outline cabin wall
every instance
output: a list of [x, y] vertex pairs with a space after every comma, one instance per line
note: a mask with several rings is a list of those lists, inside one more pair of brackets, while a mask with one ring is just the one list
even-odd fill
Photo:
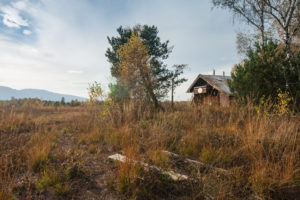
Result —
[[205, 94], [194, 94], [193, 102], [196, 104], [214, 105], [219, 105], [225, 107], [229, 107], [230, 105], [234, 105], [235, 101], [235, 98], [224, 93], [218, 93], [217, 95]]
[[214, 96], [207, 94], [195, 94], [193, 100], [194, 103], [197, 104], [215, 105], [219, 105], [220, 104], [219, 97], [218, 95]]
[[228, 95], [222, 92], [220, 94], [219, 92], [220, 100], [220, 105], [225, 107], [229, 107], [230, 105], [230, 99]]

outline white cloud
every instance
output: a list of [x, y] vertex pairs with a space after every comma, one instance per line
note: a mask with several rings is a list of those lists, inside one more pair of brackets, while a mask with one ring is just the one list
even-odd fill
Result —
[[84, 71], [76, 70], [68, 70], [67, 73], [74, 74], [82, 74], [83, 72]]
[[20, 26], [12, 21], [10, 19], [8, 16], [9, 15], [3, 15], [3, 24], [11, 28], [14, 27], [15, 28], [19, 28]]
[[3, 24], [4, 24], [9, 27], [14, 28], [20, 28], [22, 26], [28, 26], [28, 22], [20, 16], [19, 11], [19, 10], [13, 7], [9, 6], [2, 6], [4, 7], [0, 8], [0, 12], [2, 12], [3, 20]]
[[17, 9], [20, 10], [24, 10], [27, 6], [27, 2], [29, 1], [25, 0], [22, 0], [24, 1], [19, 1], [12, 3], [12, 6]]
[[[33, 44], [24, 45], [21, 41], [9, 41], [0, 37], [0, 80], [6, 85], [17, 89], [28, 88], [36, 88], [45, 89], [56, 92], [87, 96], [87, 84], [96, 81], [106, 87], [110, 81], [110, 64], [105, 56], [105, 51], [109, 46], [106, 37], [117, 35], [116, 29], [121, 25], [124, 27], [139, 24], [157, 25], [159, 31], [159, 35], [163, 41], [170, 39], [170, 44], [176, 46], [167, 62], [169, 65], [187, 63], [190, 69], [183, 75], [189, 80], [176, 89], [175, 100], [184, 100], [189, 99], [191, 95], [184, 92], [199, 73], [211, 72], [214, 66], [218, 74], [224, 71], [229, 74], [230, 66], [236, 62], [235, 35], [229, 15], [221, 11], [211, 11], [208, 1], [192, 0], [188, 3], [184, 1], [166, 0], [141, 1], [137, 0], [133, 2], [120, 0], [110, 1], [99, 1], [43, 0], [42, 5], [28, 1], [20, 1], [0, 9], [3, 19], [8, 27], [23, 28], [29, 26], [28, 20], [21, 18], [20, 13], [25, 12], [29, 14], [31, 19], [30, 28], [23, 29], [23, 34], [30, 34], [32, 29], [36, 38]], [[179, 7], [181, 14], [178, 18]]]
[[29, 30], [25, 29], [24, 31], [23, 29], [23, 34], [27, 35], [31, 35], [33, 33]]
[[[32, 88], [41, 89], [45, 89], [56, 92], [83, 96], [87, 97], [87, 90], [86, 90], [88, 83], [93, 81], [95, 77], [89, 78], [91, 77], [80, 74], [65, 73], [66, 66], [59, 63], [54, 63], [45, 58], [42, 54], [39, 48], [35, 48], [31, 46], [19, 44], [16, 44], [10, 41], [3, 41], [3, 37], [0, 37], [0, 50], [1, 54], [0, 61], [0, 75], [1, 85], [8, 86], [17, 89]], [[98, 79], [105, 79], [105, 77], [101, 77]]]

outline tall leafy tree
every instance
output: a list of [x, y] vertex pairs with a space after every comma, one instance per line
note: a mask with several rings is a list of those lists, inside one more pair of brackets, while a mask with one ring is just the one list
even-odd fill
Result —
[[158, 31], [157, 27], [153, 26], [143, 25], [144, 26], [138, 25], [132, 28], [123, 28], [121, 25], [117, 30], [118, 36], [112, 37], [108, 37], [108, 41], [111, 47], [107, 49], [106, 54], [105, 54], [111, 64], [111, 75], [117, 79], [118, 88], [122, 87], [118, 80], [120, 77], [120, 72], [119, 68], [120, 64], [120, 59], [118, 54], [118, 50], [122, 45], [126, 44], [133, 33], [138, 36], [139, 36], [143, 44], [147, 47], [149, 56], [149, 63], [154, 78], [155, 76], [156, 81], [153, 86], [154, 95], [158, 99], [162, 98], [166, 96], [170, 87], [170, 72], [167, 68], [167, 66], [164, 62], [169, 56], [172, 51], [172, 47], [169, 46], [169, 41], [162, 42], [158, 35]]
[[149, 52], [145, 44], [143, 44], [141, 38], [134, 33], [131, 34], [133, 35], [129, 38], [128, 42], [120, 46], [117, 52], [119, 60], [118, 72], [119, 78], [122, 82], [129, 92], [129, 96], [133, 99], [138, 100], [151, 100], [156, 108], [160, 108], [157, 97], [154, 92], [154, 88], [157, 80], [153, 69], [150, 64], [150, 60], [151, 58], [148, 52]]
[[[235, 14], [261, 32], [261, 43], [264, 47], [266, 40], [266, 27], [270, 27], [273, 32], [276, 32], [276, 36], [272, 38], [281, 41], [281, 45], [284, 49], [286, 54], [286, 59], [287, 63], [284, 65], [282, 65], [282, 74], [285, 79], [285, 83], [282, 85], [285, 85], [286, 89], [292, 91], [294, 87], [294, 83], [291, 83], [290, 80], [289, 73], [291, 73], [298, 77], [298, 82], [300, 82], [299, 72], [299, 68], [295, 65], [293, 63], [295, 51], [295, 45], [293, 43], [296, 39], [300, 31], [300, 0], [211, 0], [215, 6], [231, 10]], [[244, 35], [239, 35], [238, 40], [238, 50], [243, 49], [247, 49], [249, 45], [248, 40], [246, 40], [242, 37], [240, 37]], [[265, 68], [270, 68], [270, 66], [266, 65]]]
[[285, 45], [286, 49], [288, 53], [291, 53], [291, 44], [294, 38], [296, 37], [300, 30], [300, 15], [299, 11], [300, 7], [300, 1], [298, 0], [261, 0], [266, 3], [265, 4], [267, 9], [266, 10], [267, 13], [269, 17], [278, 28], [278, 33]]
[[285, 45], [287, 52], [291, 54], [291, 44], [294, 38], [296, 37], [300, 30], [300, 1], [298, 0], [212, 0], [213, 4], [218, 7], [231, 10], [234, 14], [240, 17], [240, 18], [260, 31], [262, 44], [264, 44], [266, 33], [266, 27], [271, 27], [272, 30], [275, 24], [278, 28], [277, 30], [279, 37]]
[[265, 42], [266, 32], [267, 17], [266, 8], [266, 3], [262, 0], [212, 0], [214, 6], [219, 7], [226, 9], [228, 9], [234, 13], [236, 17], [237, 17], [242, 20], [254, 27], [260, 34], [260, 41], [263, 46]]

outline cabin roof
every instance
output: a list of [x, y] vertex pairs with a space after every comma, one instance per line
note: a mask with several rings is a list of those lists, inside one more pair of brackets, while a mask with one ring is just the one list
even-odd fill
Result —
[[188, 93], [192, 93], [194, 87], [199, 86], [197, 85], [196, 85], [199, 79], [201, 79], [205, 81], [206, 83], [210, 85], [217, 90], [221, 92], [223, 92], [229, 95], [233, 95], [232, 94], [229, 88], [227, 81], [228, 79], [232, 79], [231, 78], [230, 76], [214, 75], [205, 75], [199, 74], [197, 77], [188, 89], [187, 92]]

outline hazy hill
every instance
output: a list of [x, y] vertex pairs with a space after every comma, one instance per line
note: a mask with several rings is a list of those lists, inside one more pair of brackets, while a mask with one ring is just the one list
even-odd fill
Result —
[[9, 100], [13, 97], [18, 99], [21, 98], [38, 98], [43, 100], [58, 101], [59, 101], [64, 97], [66, 102], [77, 99], [77, 100], [81, 101], [85, 101], [87, 99], [86, 98], [70, 95], [56, 93], [45, 90], [31, 89], [27, 89], [19, 90], [13, 89], [8, 87], [0, 86], [0, 100]]

